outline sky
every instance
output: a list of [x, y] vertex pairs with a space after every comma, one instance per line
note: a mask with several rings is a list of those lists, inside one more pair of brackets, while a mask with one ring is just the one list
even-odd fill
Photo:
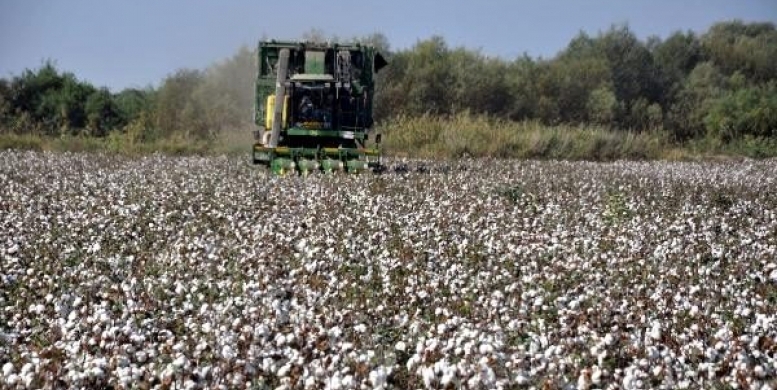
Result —
[[561, 50], [581, 31], [594, 35], [615, 25], [626, 23], [641, 40], [653, 35], [663, 38], [676, 31], [703, 32], [716, 22], [735, 19], [751, 22], [777, 22], [777, 0], [470, 0], [464, 1], [422, 0], [337, 0], [319, 1], [307, 0], [275, 1], [253, 0], [0, 0], [0, 77], [7, 78], [20, 74], [26, 69], [37, 69], [47, 60], [53, 61], [59, 70], [73, 72], [78, 78], [115, 91], [130, 87], [158, 86], [164, 77], [181, 68], [203, 69], [217, 61], [230, 57], [243, 45], [254, 47], [261, 38], [298, 39], [313, 29], [341, 37], [354, 37], [379, 32], [387, 37], [392, 49], [410, 48], [419, 41], [437, 35], [444, 37], [449, 46], [479, 49], [485, 54], [511, 59], [525, 53], [533, 57], [552, 57]]

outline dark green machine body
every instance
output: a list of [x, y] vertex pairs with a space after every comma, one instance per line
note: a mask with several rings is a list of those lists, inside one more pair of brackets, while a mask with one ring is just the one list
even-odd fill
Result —
[[292, 171], [309, 172], [346, 170], [350, 172], [358, 172], [372, 169], [380, 165], [379, 135], [374, 146], [366, 147], [373, 123], [372, 110], [374, 91], [374, 74], [387, 63], [372, 47], [356, 44], [342, 44], [272, 41], [260, 42], [258, 53], [258, 69], [256, 83], [255, 122], [257, 126], [253, 155], [253, 162], [269, 165], [274, 173], [279, 174]]

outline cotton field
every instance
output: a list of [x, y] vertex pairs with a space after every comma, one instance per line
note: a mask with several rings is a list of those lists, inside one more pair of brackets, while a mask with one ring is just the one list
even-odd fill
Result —
[[440, 162], [390, 161], [388, 174], [276, 177], [238, 157], [128, 157], [0, 151], [0, 388], [211, 388], [332, 389], [695, 388], [777, 389], [777, 161], [681, 163], [659, 162], [592, 163], [478, 160]]

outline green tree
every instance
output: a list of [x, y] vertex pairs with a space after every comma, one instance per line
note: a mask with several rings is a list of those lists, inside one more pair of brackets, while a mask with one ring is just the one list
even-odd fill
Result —
[[194, 102], [194, 93], [203, 81], [203, 76], [201, 71], [186, 69], [181, 69], [165, 79], [156, 94], [154, 120], [155, 127], [160, 131], [162, 137], [168, 137], [173, 135], [190, 136], [198, 135], [204, 131], [203, 127], [202, 113], [199, 109], [199, 104]]
[[443, 38], [439, 36], [435, 36], [427, 40], [417, 43], [411, 51], [406, 64], [407, 68], [404, 79], [407, 86], [406, 105], [408, 112], [416, 115], [428, 112], [434, 114], [449, 114], [452, 104], [451, 90], [455, 83], [450, 60], [450, 52]]
[[763, 137], [772, 137], [777, 136], [777, 82], [773, 81], [765, 85], [746, 87], [724, 93], [723, 95], [711, 102], [709, 110], [703, 120], [710, 134], [726, 142], [746, 136]]
[[10, 83], [5, 79], [0, 79], [0, 133], [5, 133], [11, 131], [11, 123], [14, 117], [11, 102], [11, 92]]
[[91, 93], [85, 102], [85, 111], [87, 119], [86, 130], [87, 134], [94, 136], [105, 136], [108, 132], [121, 124], [121, 116], [110, 92], [106, 88], [102, 88]]
[[676, 103], [671, 106], [668, 114], [667, 125], [677, 139], [683, 140], [704, 135], [705, 131], [704, 119], [708, 112], [711, 102], [721, 96], [725, 90], [726, 78], [712, 62], [702, 62], [695, 67], [684, 82], [679, 92]]
[[619, 103], [619, 111], [616, 115], [616, 120], [621, 127], [628, 128], [637, 128], [637, 119], [632, 117], [632, 105], [642, 97], [650, 103], [658, 101], [660, 96], [659, 73], [652, 56], [646, 45], [639, 41], [632, 31], [626, 25], [617, 27], [613, 27], [599, 38], [610, 68], [613, 88]]
[[666, 110], [676, 101], [677, 95], [682, 87], [683, 81], [693, 69], [703, 58], [700, 42], [694, 33], [690, 31], [686, 33], [680, 32], [676, 32], [669, 36], [665, 41], [657, 43], [653, 49], [652, 52], [660, 72], [661, 95], [659, 101]]
[[155, 91], [151, 88], [144, 89], [128, 88], [115, 95], [113, 99], [121, 119], [121, 123], [128, 123], [139, 117], [143, 112], [147, 113], [153, 110]]
[[511, 95], [510, 104], [506, 107], [507, 111], [506, 116], [512, 120], [524, 120], [538, 117], [538, 103], [539, 89], [537, 81], [543, 65], [525, 54], [507, 65], [505, 80], [505, 84]]
[[712, 62], [716, 64], [724, 74], [730, 75], [737, 71], [744, 73], [749, 78], [761, 82], [777, 79], [777, 51], [777, 32], [774, 23], [751, 23], [747, 24], [739, 20], [728, 22], [723, 22], [713, 25], [707, 33], [703, 35], [701, 39], [703, 50]]
[[588, 113], [588, 117], [591, 122], [606, 126], [610, 126], [614, 118], [618, 103], [614, 92], [611, 86], [607, 85], [603, 85], [590, 92], [586, 104], [586, 108]]
[[482, 113], [494, 115], [505, 115], [511, 100], [511, 95], [505, 77], [507, 66], [504, 62], [496, 58], [487, 58], [480, 53], [462, 48], [458, 48], [450, 52], [449, 57], [451, 64], [451, 77], [452, 83], [449, 97], [453, 111], [470, 111], [474, 113]]

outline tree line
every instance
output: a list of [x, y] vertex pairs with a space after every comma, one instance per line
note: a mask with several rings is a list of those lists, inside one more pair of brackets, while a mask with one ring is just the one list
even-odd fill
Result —
[[[619, 131], [665, 130], [677, 141], [711, 136], [726, 142], [744, 136], [777, 137], [777, 36], [775, 24], [728, 21], [715, 24], [706, 33], [676, 32], [664, 39], [653, 37], [641, 41], [627, 25], [614, 26], [594, 36], [581, 32], [552, 59], [535, 58], [525, 55], [509, 60], [462, 47], [449, 48], [443, 37], [434, 36], [406, 49], [392, 51], [384, 34], [375, 34], [357, 39], [380, 47], [391, 65], [378, 74], [374, 117], [379, 123], [393, 117], [446, 116], [468, 113], [515, 121], [533, 120], [548, 125], [593, 124]], [[115, 131], [142, 142], [173, 137], [210, 140], [227, 131], [251, 131], [255, 68], [255, 51], [244, 47], [232, 57], [201, 70], [181, 69], [167, 76], [157, 88], [131, 88], [115, 93], [96, 87], [68, 72], [60, 72], [52, 62], [9, 79], [0, 79], [0, 133], [31, 133], [50, 136], [69, 135], [105, 136]], [[307, 39], [320, 39], [321, 33], [316, 30]]]
[[0, 133], [32, 134], [46, 136], [60, 136], [64, 135], [101, 137], [117, 132], [140, 142], [150, 142], [177, 137], [182, 139], [211, 140], [226, 131], [249, 131], [253, 107], [253, 78], [255, 74], [254, 51], [243, 47], [232, 57], [211, 66], [204, 70], [180, 69], [166, 77], [157, 88], [128, 88], [113, 94], [106, 88], [97, 88], [86, 81], [78, 80], [73, 73], [59, 71], [50, 60], [36, 70], [25, 70], [22, 74], [11, 79], [0, 79]]
[[665, 128], [676, 140], [711, 135], [727, 140], [745, 135], [766, 137], [777, 136], [777, 55], [777, 32], [773, 23], [747, 23], [732, 21], [715, 24], [704, 34], [677, 31], [665, 39], [654, 37], [642, 41], [626, 26], [615, 26], [595, 36], [581, 32], [559, 53], [551, 59], [535, 59], [525, 55], [511, 61], [487, 56], [476, 50], [448, 47], [441, 36], [418, 42], [412, 49], [396, 52], [382, 79], [378, 106], [381, 118], [399, 113], [414, 116], [426, 113], [444, 115], [465, 111], [515, 120], [538, 120], [547, 125], [568, 124], [598, 124], [616, 130], [639, 131]]

